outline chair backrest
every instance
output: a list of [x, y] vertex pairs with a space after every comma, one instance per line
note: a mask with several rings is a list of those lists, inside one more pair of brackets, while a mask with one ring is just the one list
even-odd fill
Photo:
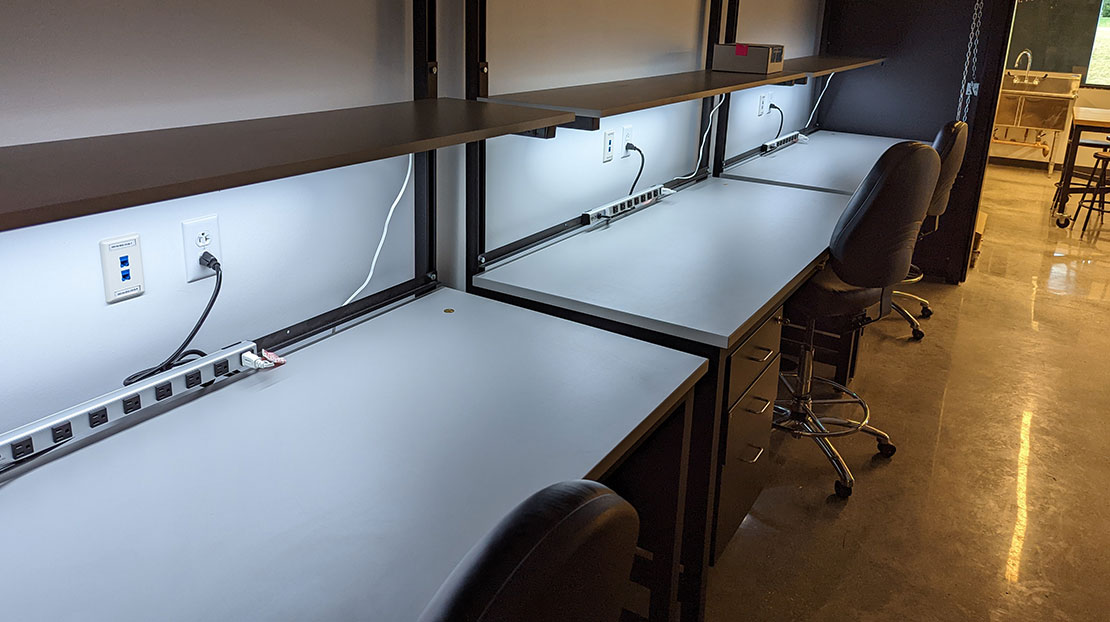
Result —
[[946, 211], [954, 183], [963, 163], [968, 137], [968, 124], [961, 121], [951, 121], [939, 131], [933, 143], [933, 148], [939, 155], [941, 159], [941, 168], [936, 188], [926, 214], [931, 217], [938, 217]]
[[849, 284], [858, 287], [885, 288], [901, 282], [908, 273], [916, 240], [936, 185], [940, 169], [940, 157], [932, 147], [918, 142], [903, 142], [891, 146], [880, 158], [852, 196], [834, 231], [830, 242], [831, 258], [830, 265], [840, 279]]
[[540, 491], [521, 503], [472, 549], [449, 576], [420, 617], [419, 622], [568, 622], [617, 622], [629, 583], [640, 521], [632, 505], [599, 483], [584, 480], [559, 483]]

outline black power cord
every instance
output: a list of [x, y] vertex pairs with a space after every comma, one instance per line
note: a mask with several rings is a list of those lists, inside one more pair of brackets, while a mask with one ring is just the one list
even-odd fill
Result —
[[784, 124], [784, 112], [780, 107], [773, 103], [771, 103], [769, 107], [770, 109], [778, 111], [780, 118], [780, 123], [775, 137], [776, 139], [780, 137]]
[[170, 357], [158, 365], [137, 372], [124, 379], [123, 385], [127, 386], [197, 359], [191, 357], [202, 357], [207, 356], [203, 351], [194, 349], [187, 349], [190, 343], [199, 331], [212, 309], [220, 291], [222, 283], [222, 270], [217, 258], [206, 250], [199, 258], [199, 264], [215, 271], [216, 277], [214, 288], [211, 297], [199, 319], [183, 342]]
[[640, 154], [641, 162], [639, 171], [628, 193], [629, 195], [633, 194], [634, 190], [642, 175], [646, 161], [645, 153], [631, 142], [625, 144], [625, 150], [633, 150]]

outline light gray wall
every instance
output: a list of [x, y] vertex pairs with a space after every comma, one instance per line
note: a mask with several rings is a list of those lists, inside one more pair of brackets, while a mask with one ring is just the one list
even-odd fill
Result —
[[[160, 362], [180, 343], [206, 304], [214, 280], [185, 283], [180, 221], [210, 214], [219, 215], [225, 283], [218, 303], [194, 344], [204, 350], [255, 337], [338, 306], [363, 281], [388, 208], [401, 185], [407, 160], [394, 159], [35, 227], [0, 234], [0, 429], [8, 429], [115, 388], [128, 373]], [[405, 2], [347, 0], [322, 3], [258, 0], [155, 3], [142, 0], [102, 0], [77, 3], [54, 0], [5, 0], [0, 5], [0, 144], [14, 144], [398, 101], [411, 98], [411, 10]], [[148, 293], [136, 299], [108, 305], [104, 302], [97, 241], [135, 231], [142, 235]], [[371, 291], [408, 279], [412, 272], [412, 188], [394, 218]]]
[[[822, 0], [777, 0], [773, 3], [762, 0], [741, 0], [737, 39], [740, 42], [753, 42], [783, 44], [786, 58], [804, 57], [817, 53], [820, 19], [823, 9]], [[805, 125], [811, 111], [818, 79], [809, 84], [786, 87], [771, 86], [739, 92], [732, 97], [730, 106], [727, 157], [735, 156], [774, 138], [779, 124], [778, 114], [770, 111], [761, 117], [757, 115], [760, 94], [768, 95], [784, 112], [783, 134], [800, 129]]]
[[[490, 65], [490, 94], [504, 93], [688, 71], [703, 67], [706, 1], [702, 0], [671, 0], [667, 2], [570, 0], [562, 3], [543, 0], [488, 0], [487, 54]], [[638, 188], [644, 188], [693, 171], [701, 103], [689, 102], [603, 119], [601, 131], [559, 130], [555, 139], [546, 141], [510, 136], [487, 141], [487, 247], [494, 248], [556, 224], [599, 205], [626, 195], [640, 165], [636, 153], [622, 160], [619, 151], [612, 162], [602, 164], [603, 132], [615, 128], [619, 145], [624, 124], [633, 126], [633, 142], [646, 153], [646, 167]]]

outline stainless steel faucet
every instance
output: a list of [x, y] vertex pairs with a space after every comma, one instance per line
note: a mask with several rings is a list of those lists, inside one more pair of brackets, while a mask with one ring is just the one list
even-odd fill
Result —
[[1027, 48], [1022, 50], [1016, 58], [1014, 67], [1017, 68], [1020, 64], [1022, 58], [1027, 56], [1027, 62], [1025, 70], [1025, 76], [1021, 83], [1029, 83], [1029, 75], [1033, 59], [1033, 55], [1030, 49]]

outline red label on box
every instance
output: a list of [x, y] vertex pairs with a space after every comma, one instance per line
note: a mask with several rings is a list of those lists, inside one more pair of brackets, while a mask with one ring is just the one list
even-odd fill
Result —
[[736, 44], [735, 55], [740, 56], [748, 56], [749, 46], [744, 44]]

